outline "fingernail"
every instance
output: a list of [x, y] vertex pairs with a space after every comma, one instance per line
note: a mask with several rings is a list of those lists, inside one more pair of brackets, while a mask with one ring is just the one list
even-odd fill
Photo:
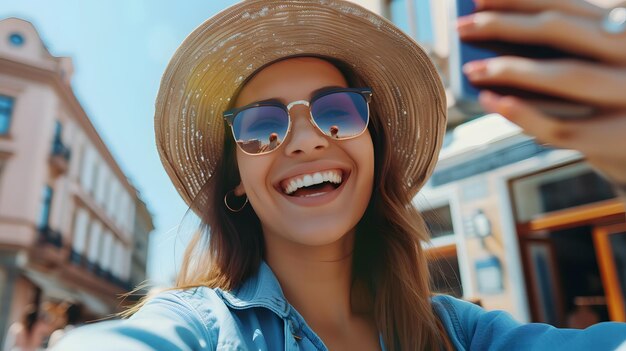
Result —
[[474, 61], [466, 63], [462, 68], [464, 73], [465, 73], [469, 80], [474, 81], [486, 78], [488, 74], [487, 66], [488, 64], [487, 60], [480, 60], [478, 61]]
[[457, 20], [457, 30], [459, 34], [461, 36], [472, 33], [475, 27], [474, 15], [469, 15], [467, 16], [459, 17]]

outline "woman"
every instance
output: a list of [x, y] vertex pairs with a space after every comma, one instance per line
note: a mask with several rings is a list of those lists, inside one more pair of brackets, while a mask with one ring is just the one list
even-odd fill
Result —
[[445, 128], [445, 93], [436, 71], [424, 51], [387, 21], [349, 2], [316, 0], [256, 1], [246, 1], [216, 15], [191, 34], [177, 51], [165, 73], [157, 100], [156, 121], [157, 144], [164, 166], [184, 199], [205, 224], [188, 248], [176, 288], [146, 301], [128, 321], [104, 323], [78, 330], [60, 343], [58, 350], [98, 349], [103, 350], [324, 350], [547, 349], [556, 345], [574, 349], [616, 347], [622, 341], [626, 325], [606, 322], [583, 331], [559, 330], [546, 325], [520, 325], [503, 312], [486, 312], [474, 305], [446, 296], [432, 296], [422, 244], [428, 237], [427, 229], [410, 201], [434, 169]]

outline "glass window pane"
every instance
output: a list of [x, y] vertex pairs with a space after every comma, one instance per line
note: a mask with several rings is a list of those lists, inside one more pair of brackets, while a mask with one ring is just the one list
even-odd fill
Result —
[[437, 238], [450, 235], [454, 235], [454, 230], [452, 220], [451, 210], [449, 204], [444, 206], [438, 207], [433, 209], [422, 212], [424, 219], [430, 231], [431, 238]]
[[586, 162], [580, 162], [520, 178], [512, 183], [518, 222], [526, 222], [540, 216], [545, 213], [610, 199], [616, 196], [610, 184], [594, 172]]
[[11, 97], [0, 95], [0, 135], [7, 134], [9, 131], [14, 101]]
[[50, 212], [50, 208], [52, 199], [52, 188], [48, 186], [47, 185], [44, 189], [42, 205], [42, 208], [40, 216], [39, 226], [40, 228], [44, 228], [48, 225]]
[[451, 295], [460, 299], [463, 295], [463, 290], [460, 275], [460, 269], [457, 255], [448, 257], [443, 257], [436, 260], [430, 260], [428, 265], [431, 277], [432, 288], [433, 292]]

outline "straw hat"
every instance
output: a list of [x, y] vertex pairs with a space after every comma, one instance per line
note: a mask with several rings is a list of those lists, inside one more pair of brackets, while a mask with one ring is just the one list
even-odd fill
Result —
[[[442, 141], [446, 123], [446, 106], [444, 90], [436, 69], [423, 49], [389, 21], [353, 3], [340, 0], [248, 0], [232, 6], [204, 22], [188, 36], [174, 54], [163, 76], [156, 102], [155, 125], [157, 149], [166, 171], [185, 202], [190, 205], [205, 183], [212, 187], [212, 177], [223, 153], [225, 126], [221, 113], [228, 109], [231, 101], [248, 78], [259, 69], [277, 60], [292, 56], [316, 56], [336, 59], [347, 63], [373, 91], [372, 118], [384, 119], [383, 125], [394, 146], [395, 162], [402, 163], [406, 191], [413, 195], [420, 189], [433, 171]], [[207, 198], [201, 201], [204, 206], [213, 199]], [[219, 194], [216, 188], [209, 194]]]

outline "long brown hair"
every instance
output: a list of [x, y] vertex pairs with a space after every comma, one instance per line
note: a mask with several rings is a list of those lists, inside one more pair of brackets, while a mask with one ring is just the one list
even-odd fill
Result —
[[[432, 308], [430, 282], [427, 260], [421, 244], [429, 240], [428, 230], [420, 214], [411, 204], [412, 200], [403, 185], [403, 171], [398, 165], [390, 136], [386, 134], [377, 115], [376, 102], [374, 98], [371, 105], [372, 117], [368, 127], [372, 138], [375, 156], [374, 189], [365, 213], [357, 225], [353, 258], [353, 271], [352, 305], [354, 310], [373, 314], [388, 350], [419, 350], [452, 349], [444, 329]], [[201, 225], [186, 249], [175, 289], [183, 289], [202, 286], [227, 290], [236, 288], [257, 271], [264, 255], [264, 241], [259, 219], [250, 205], [246, 205], [242, 211], [234, 213], [226, 209], [223, 202], [224, 196], [240, 183], [235, 154], [235, 145], [232, 138], [225, 137], [224, 153], [211, 182], [205, 185], [190, 206], [200, 216]], [[368, 86], [346, 65], [333, 59], [326, 59], [342, 71], [350, 86]]]

